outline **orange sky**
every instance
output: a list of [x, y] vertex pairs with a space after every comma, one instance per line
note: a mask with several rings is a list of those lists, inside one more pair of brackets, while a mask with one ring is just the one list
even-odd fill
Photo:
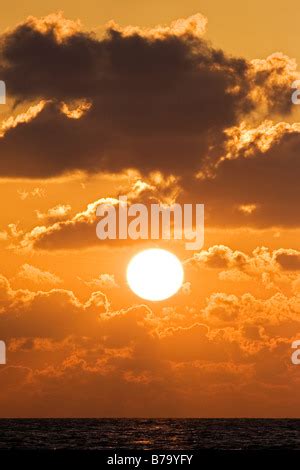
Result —
[[[252, 1], [250, 7], [236, 1], [137, 2], [133, 1], [95, 2], [12, 2], [1, 13], [0, 79], [6, 79], [8, 103], [1, 107], [0, 168], [0, 215], [1, 285], [0, 339], [7, 343], [7, 366], [0, 366], [0, 417], [26, 417], [121, 416], [148, 417], [299, 417], [300, 400], [295, 391], [299, 383], [300, 368], [291, 364], [291, 342], [300, 338], [300, 261], [299, 176], [300, 127], [298, 107], [291, 104], [291, 83], [300, 76], [294, 59], [300, 61], [297, 43], [297, 2], [267, 2]], [[97, 200], [126, 194], [134, 201], [205, 203], [205, 245], [200, 252], [185, 251], [183, 242], [100, 243], [95, 234]], [[140, 300], [126, 285], [126, 267], [133, 254], [148, 246], [162, 246], [177, 254], [185, 266], [185, 283], [181, 291], [169, 300], [153, 303]], [[76, 120], [69, 110], [81, 111]], [[111, 32], [104, 24], [113, 19]]]

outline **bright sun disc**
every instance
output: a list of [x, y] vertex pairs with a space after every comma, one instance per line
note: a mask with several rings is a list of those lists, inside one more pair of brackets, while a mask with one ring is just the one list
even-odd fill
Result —
[[172, 296], [179, 290], [183, 283], [184, 275], [182, 264], [174, 254], [162, 249], [147, 249], [134, 256], [127, 267], [127, 281], [130, 287], [135, 294], [144, 299], [154, 301], [158, 301], [166, 299]]

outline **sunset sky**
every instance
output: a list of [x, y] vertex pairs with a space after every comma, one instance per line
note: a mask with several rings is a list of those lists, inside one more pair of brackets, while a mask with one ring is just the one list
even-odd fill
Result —
[[[198, 1], [56, 1], [48, 2], [12, 0], [0, 10], [0, 77], [7, 85], [7, 105], [0, 105], [0, 217], [1, 283], [0, 338], [7, 344], [7, 365], [0, 366], [0, 417], [300, 417], [300, 368], [291, 363], [292, 341], [300, 339], [300, 107], [291, 103], [292, 83], [299, 78], [300, 51], [298, 18], [299, 1], [278, 2]], [[131, 241], [101, 242], [96, 235], [96, 209], [100, 202], [126, 194], [130, 202], [197, 203], [205, 204], [205, 241], [202, 251], [186, 251], [183, 241]], [[148, 247], [165, 247], [177, 255], [184, 265], [185, 281], [180, 291], [168, 300], [157, 302], [141, 301], [126, 284], [126, 267], [133, 255]]]

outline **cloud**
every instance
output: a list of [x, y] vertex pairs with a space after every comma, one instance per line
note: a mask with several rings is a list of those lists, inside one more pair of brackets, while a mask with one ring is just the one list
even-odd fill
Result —
[[44, 188], [36, 187], [29, 191], [28, 191], [20, 189], [17, 191], [20, 198], [22, 200], [28, 199], [30, 197], [36, 197], [40, 198], [45, 197], [46, 193], [46, 191]]
[[[46, 338], [61, 339], [69, 335], [83, 335], [97, 326], [97, 318], [103, 310], [106, 310], [108, 304], [105, 295], [100, 292], [94, 292], [86, 302], [82, 303], [79, 301], [72, 291], [61, 289], [53, 289], [49, 291], [40, 291], [34, 292], [22, 289], [14, 290], [7, 279], [3, 277], [1, 279], [2, 290], [1, 299], [1, 308], [2, 312], [0, 320], [2, 336], [7, 340], [12, 337], [17, 338], [28, 337], [26, 338], [39, 337]], [[30, 276], [49, 278], [49, 273], [45, 273], [32, 267], [26, 267], [23, 271]]]
[[186, 295], [190, 295], [191, 293], [191, 283], [189, 282], [184, 282], [181, 289], [182, 289], [182, 292]]
[[[39, 19], [31, 18], [1, 36], [0, 72], [9, 85], [10, 92], [17, 105], [21, 101], [28, 110], [7, 119], [2, 125], [0, 174], [5, 177], [47, 178], [79, 171], [89, 174], [100, 172], [123, 172], [129, 169], [138, 170], [151, 185], [151, 175], [157, 173], [176, 181], [176, 197], [182, 202], [202, 202], [207, 207], [206, 222], [210, 227], [223, 225], [264, 227], [300, 226], [297, 214], [300, 132], [299, 123], [277, 122], [292, 112], [291, 83], [299, 76], [294, 60], [277, 51], [265, 59], [248, 60], [227, 55], [224, 51], [215, 48], [203, 37], [206, 21], [201, 15], [175, 21], [168, 27], [145, 28], [121, 27], [111, 21], [103, 37], [83, 30], [80, 24], [66, 20], [59, 14]], [[24, 82], [23, 76], [31, 76], [33, 80]]]
[[206, 31], [207, 19], [202, 14], [198, 13], [187, 18], [181, 18], [171, 22], [169, 26], [164, 26], [160, 25], [153, 28], [130, 26], [122, 27], [113, 21], [109, 21], [108, 25], [111, 29], [116, 30], [126, 36], [131, 36], [135, 34], [150, 39], [166, 38], [171, 35], [173, 36], [184, 37], [188, 35], [201, 38]]
[[300, 252], [296, 250], [280, 248], [272, 251], [265, 247], [258, 247], [249, 255], [241, 251], [232, 249], [223, 245], [215, 245], [205, 250], [200, 251], [185, 261], [186, 266], [211, 268], [219, 271], [219, 279], [225, 281], [239, 282], [260, 281], [267, 289], [278, 289], [278, 286], [284, 284], [288, 285], [295, 280], [297, 275], [292, 272], [300, 269]]
[[262, 342], [261, 346], [265, 346], [264, 342], [267, 336], [271, 342], [283, 336], [292, 336], [299, 332], [299, 294], [290, 297], [281, 293], [277, 293], [270, 297], [265, 299], [255, 298], [251, 293], [246, 293], [240, 296], [219, 292], [211, 295], [207, 300], [207, 304], [203, 311], [204, 316], [212, 320], [215, 326], [228, 325], [237, 326], [237, 332], [241, 328], [252, 326], [260, 327], [264, 334], [259, 338]]
[[88, 281], [83, 281], [85, 285], [89, 286], [90, 287], [95, 287], [101, 288], [99, 289], [105, 288], [109, 289], [119, 287], [115, 280], [115, 278], [113, 274], [100, 274], [99, 277]]
[[[119, 200], [117, 197], [101, 198], [88, 204], [86, 209], [71, 216], [68, 215], [70, 209], [68, 205], [59, 205], [51, 209], [45, 214], [37, 212], [38, 218], [44, 221], [45, 225], [40, 225], [36, 226], [26, 233], [14, 226], [9, 227], [9, 231], [3, 232], [6, 239], [12, 240], [11, 247], [18, 250], [40, 249], [45, 250], [75, 249], [84, 248], [106, 243], [121, 246], [133, 243], [133, 240], [115, 240], [101, 241], [97, 238], [96, 231], [96, 227], [97, 223], [100, 219], [96, 214], [97, 207], [101, 204], [105, 204], [109, 206], [115, 206], [117, 215]], [[134, 182], [128, 187], [124, 187], [121, 195], [127, 195], [127, 199], [128, 205], [136, 202], [148, 205], [152, 203], [162, 203], [170, 205], [174, 203], [179, 191], [177, 180], [173, 177], [165, 178], [159, 173], [152, 173], [147, 182], [139, 178], [134, 178]]]
[[247, 255], [240, 251], [235, 250], [235, 252], [228, 247], [223, 245], [215, 245], [207, 250], [203, 250], [198, 253], [194, 254], [193, 257], [187, 260], [186, 263], [193, 264], [200, 264], [202, 263], [209, 267], [214, 268], [230, 268], [237, 267], [242, 268], [248, 263], [249, 259]]
[[[267, 115], [280, 111], [289, 112], [292, 104], [287, 98], [290, 78], [296, 77], [293, 65], [285, 56], [278, 54], [263, 61], [251, 63], [245, 59], [232, 57], [213, 47], [202, 37], [206, 21], [200, 14], [171, 23], [170, 27], [142, 30], [138, 28], [122, 28], [111, 23], [103, 37], [99, 38], [94, 33], [82, 30], [79, 25], [63, 19], [61, 15], [39, 19], [31, 18], [1, 36], [0, 74], [8, 84], [11, 96], [18, 102], [42, 101], [42, 107], [26, 118], [16, 118], [11, 125], [6, 125], [4, 134], [0, 141], [0, 151], [5, 157], [0, 165], [0, 172], [3, 176], [39, 178], [80, 170], [90, 173], [102, 171], [118, 172], [130, 168], [136, 168], [145, 173], [158, 170], [168, 174], [192, 174], [199, 171], [208, 158], [213, 160], [222, 153], [227, 138], [224, 130], [239, 124], [241, 117], [251, 114], [262, 102], [263, 95]], [[79, 112], [69, 112], [69, 107], [79, 102]], [[26, 76], [33, 77], [29, 82], [22, 79]], [[277, 93], [281, 95], [279, 104]]]
[[64, 219], [70, 211], [72, 207], [68, 204], [59, 204], [54, 207], [49, 209], [46, 213], [41, 212], [38, 210], [35, 211], [38, 219], [42, 220], [45, 219], [49, 222], [54, 221], [61, 220], [59, 219]]
[[190, 180], [184, 183], [187, 187], [186, 192], [194, 200], [201, 200], [208, 209], [206, 222], [211, 226], [249, 226], [261, 228], [270, 227], [298, 227], [300, 223], [298, 207], [299, 189], [297, 182], [299, 178], [299, 161], [298, 157], [300, 141], [300, 129], [299, 124], [289, 124], [281, 123], [276, 125], [271, 122], [265, 122], [257, 128], [240, 127], [228, 132], [231, 136], [229, 140], [230, 144], [227, 155], [220, 159], [218, 163], [208, 164], [205, 174], [199, 175], [197, 181]]
[[37, 284], [41, 283], [45, 283], [56, 284], [61, 283], [62, 281], [59, 277], [52, 273], [47, 271], [44, 271], [38, 268], [27, 263], [22, 265], [18, 273], [17, 272], [17, 277], [22, 279], [24, 280], [31, 281]]
[[16, 238], [16, 247], [27, 250], [33, 247], [39, 249], [67, 249], [88, 247], [98, 243], [99, 241], [96, 235], [96, 209], [99, 204], [118, 205], [118, 199], [114, 198], [102, 198], [92, 203], [88, 204], [86, 210], [77, 213], [70, 218], [66, 218], [53, 223], [50, 217], [50, 225], [36, 226], [30, 232], [24, 233], [18, 232], [16, 236], [10, 238]]
[[[108, 300], [100, 291], [94, 292], [86, 301], [80, 301], [72, 291], [61, 289], [33, 292], [26, 290], [14, 290], [7, 279], [0, 276], [0, 300], [2, 311], [0, 318], [1, 335], [8, 347], [8, 366], [0, 370], [0, 402], [10, 415], [24, 416], [30, 411], [30, 416], [95, 416], [120, 414], [142, 416], [145, 398], [151, 401], [150, 414], [162, 416], [195, 415], [200, 412], [210, 413], [217, 405], [225, 414], [228, 401], [232, 404], [232, 393], [224, 400], [224, 394], [233, 384], [240, 389], [233, 406], [237, 414], [244, 413], [249, 386], [253, 397], [259, 397], [265, 405], [270, 397], [261, 395], [261, 387], [273, 388], [273, 410], [282, 400], [282, 388], [276, 392], [276, 387], [288, 384], [292, 389], [295, 384], [295, 375], [288, 365], [291, 340], [300, 331], [299, 314], [299, 295], [287, 297], [279, 293], [267, 299], [258, 299], [249, 294], [239, 296], [217, 293], [210, 296], [203, 309], [197, 309], [193, 314], [177, 316], [177, 327], [163, 321], [145, 304], [113, 311]], [[199, 402], [199, 389], [205, 402], [205, 409]], [[71, 392], [74, 400], [66, 400]], [[22, 393], [22, 400], [17, 399]]]
[[276, 260], [282, 268], [282, 269], [290, 271], [296, 271], [300, 270], [300, 253], [298, 250], [286, 249], [281, 249], [276, 251]]
[[251, 61], [253, 68], [249, 70], [253, 79], [254, 85], [251, 92], [260, 112], [278, 114], [282, 116], [290, 113], [291, 109], [291, 92], [290, 88], [294, 79], [300, 75], [297, 71], [297, 65], [296, 60], [287, 56], [280, 52], [277, 52], [272, 54], [265, 59], [255, 59]]

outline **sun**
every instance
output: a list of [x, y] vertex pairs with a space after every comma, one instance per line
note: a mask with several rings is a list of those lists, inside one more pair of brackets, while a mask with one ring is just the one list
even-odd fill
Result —
[[179, 290], [183, 283], [184, 275], [182, 264], [176, 256], [167, 250], [159, 249], [147, 249], [134, 256], [128, 265], [127, 270], [127, 281], [132, 291], [137, 295], [145, 300], [156, 301], [164, 300], [174, 295]]

